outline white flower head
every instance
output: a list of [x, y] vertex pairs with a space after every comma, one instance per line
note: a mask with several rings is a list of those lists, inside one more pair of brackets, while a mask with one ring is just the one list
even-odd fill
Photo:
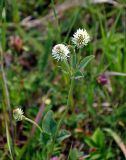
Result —
[[18, 109], [14, 109], [13, 112], [13, 116], [16, 121], [22, 121], [24, 117], [23, 113], [24, 115], [24, 113], [22, 109], [20, 108], [16, 108]]
[[72, 40], [73, 44], [79, 48], [81, 48], [87, 45], [90, 40], [90, 36], [89, 35], [85, 29], [78, 29], [74, 34]]
[[54, 46], [52, 50], [52, 55], [54, 58], [55, 59], [59, 61], [60, 59], [62, 61], [68, 58], [69, 56], [70, 51], [69, 51], [68, 47], [63, 44], [58, 44]]

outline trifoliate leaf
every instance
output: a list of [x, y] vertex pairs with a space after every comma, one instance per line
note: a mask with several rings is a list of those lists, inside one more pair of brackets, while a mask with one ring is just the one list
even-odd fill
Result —
[[50, 134], [54, 135], [55, 133], [57, 128], [57, 124], [53, 117], [53, 113], [50, 109], [50, 111], [48, 111], [43, 120], [42, 127], [44, 131], [45, 132], [49, 134]]

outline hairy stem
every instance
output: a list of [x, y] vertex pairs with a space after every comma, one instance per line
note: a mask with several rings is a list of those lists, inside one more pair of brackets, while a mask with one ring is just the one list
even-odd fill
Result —
[[33, 124], [39, 129], [42, 134], [43, 132], [43, 131], [41, 127], [34, 121], [26, 117], [24, 117], [24, 121], [25, 120]]

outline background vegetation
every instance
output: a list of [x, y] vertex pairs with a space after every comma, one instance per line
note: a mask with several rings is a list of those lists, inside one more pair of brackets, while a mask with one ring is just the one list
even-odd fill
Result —
[[0, 5], [1, 16], [0, 31], [0, 42], [3, 50], [4, 58], [4, 72], [6, 75], [6, 82], [8, 89], [11, 108], [8, 108], [8, 104], [5, 99], [6, 94], [2, 87], [2, 72], [0, 72], [0, 122], [0, 160], [7, 160], [11, 159], [7, 145], [7, 125], [14, 144], [15, 156], [15, 160], [42, 160], [43, 152], [42, 140], [39, 131], [30, 124], [26, 122], [21, 122], [15, 123], [11, 116], [12, 110], [18, 106], [21, 106], [25, 114], [28, 117], [34, 120], [41, 125], [43, 117], [48, 110], [53, 109], [56, 121], [60, 118], [65, 109], [69, 85], [69, 81], [62, 73], [58, 63], [51, 56], [52, 48], [55, 44], [63, 42], [69, 43], [70, 38], [78, 28], [85, 28], [89, 33], [91, 37], [91, 42], [82, 51], [82, 56], [95, 55], [95, 58], [86, 68], [83, 79], [76, 79], [75, 82], [72, 108], [66, 116], [62, 127], [71, 132], [71, 136], [61, 143], [57, 142], [53, 154], [54, 158], [74, 160], [83, 159], [96, 160], [105, 160], [109, 159], [116, 160], [122, 160], [126, 158], [126, 76], [126, 9], [126, 1], [124, 0], [102, 2], [102, 0], [89, 2], [88, 0], [65, 0], [47, 1], [41, 0], [11, 0], [13, 1], [6, 0], [6, 2], [1, 0]]

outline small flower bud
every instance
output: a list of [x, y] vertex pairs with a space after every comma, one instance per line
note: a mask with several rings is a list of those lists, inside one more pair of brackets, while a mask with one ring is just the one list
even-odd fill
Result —
[[21, 38], [18, 36], [11, 36], [10, 39], [10, 45], [18, 51], [18, 52], [22, 50], [23, 46], [23, 42]]
[[22, 109], [20, 108], [16, 108], [18, 109], [14, 109], [13, 112], [13, 116], [16, 121], [22, 121], [24, 117], [23, 113], [24, 114]]
[[98, 83], [102, 85], [106, 85], [108, 82], [108, 76], [107, 78], [106, 74], [102, 74], [98, 76], [97, 81]]

